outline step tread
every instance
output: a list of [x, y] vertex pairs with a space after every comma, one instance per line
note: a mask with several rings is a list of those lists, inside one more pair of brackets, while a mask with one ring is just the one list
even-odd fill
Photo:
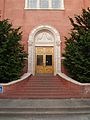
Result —
[[11, 114], [9, 115], [14, 114], [54, 114], [52, 115], [57, 114], [90, 114], [90, 107], [75, 107], [71, 108], [67, 107], [69, 108], [1, 108], [0, 110], [0, 114]]

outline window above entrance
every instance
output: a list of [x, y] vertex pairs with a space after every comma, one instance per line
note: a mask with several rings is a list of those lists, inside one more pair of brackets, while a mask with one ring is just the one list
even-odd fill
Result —
[[25, 0], [25, 9], [50, 9], [63, 10], [64, 8], [64, 0]]

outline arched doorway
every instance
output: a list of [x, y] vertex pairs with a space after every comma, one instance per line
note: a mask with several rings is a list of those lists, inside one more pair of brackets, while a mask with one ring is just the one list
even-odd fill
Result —
[[56, 75], [56, 74], [61, 72], [61, 65], [60, 58], [61, 60], [60, 51], [60, 42], [61, 44], [60, 37], [58, 31], [54, 28], [50, 26], [44, 25], [38, 27], [34, 29], [33, 29], [29, 37], [28, 44], [28, 72], [29, 72], [34, 75], [39, 72], [40, 73], [51, 73], [55, 75]]

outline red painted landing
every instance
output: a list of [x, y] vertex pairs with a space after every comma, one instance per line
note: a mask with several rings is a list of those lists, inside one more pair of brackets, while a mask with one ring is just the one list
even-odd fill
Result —
[[0, 98], [8, 98], [25, 99], [25, 98], [28, 99], [36, 98], [38, 99], [49, 98], [47, 99], [54, 98], [52, 99], [56, 98], [54, 99], [58, 98], [56, 99], [63, 98], [81, 98], [82, 96], [82, 87], [78, 85], [76, 85], [58, 76], [32, 76], [27, 79], [21, 82], [15, 84], [8, 87], [7, 86], [7, 90], [4, 94], [0, 95]]

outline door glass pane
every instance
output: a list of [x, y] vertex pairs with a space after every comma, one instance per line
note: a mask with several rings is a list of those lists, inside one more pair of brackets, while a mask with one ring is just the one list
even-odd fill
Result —
[[48, 8], [49, 5], [47, 4], [49, 4], [48, 1], [49, 0], [40, 0], [40, 8]]
[[52, 0], [52, 8], [60, 8], [60, 0]]
[[43, 55], [37, 55], [37, 65], [43, 65]]
[[52, 66], [52, 55], [46, 55], [46, 66]]

